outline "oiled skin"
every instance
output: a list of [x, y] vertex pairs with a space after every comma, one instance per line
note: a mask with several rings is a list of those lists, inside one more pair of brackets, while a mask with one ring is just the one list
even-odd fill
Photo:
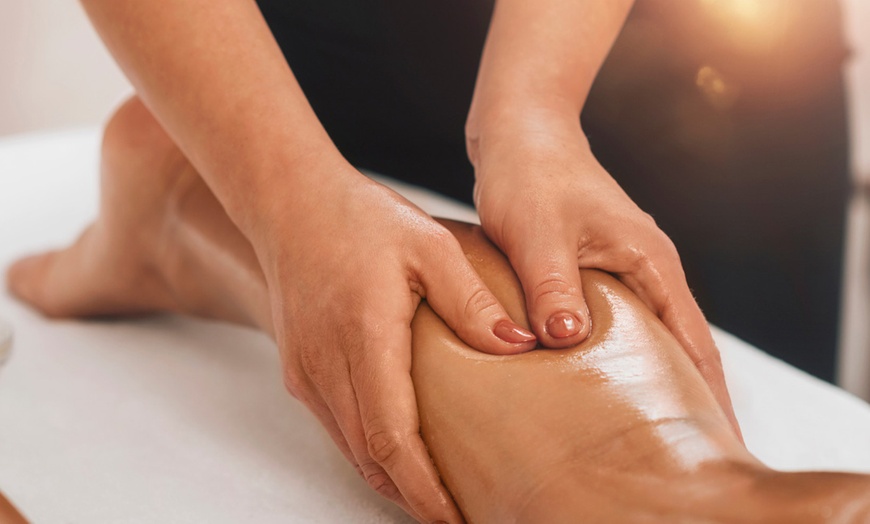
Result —
[[[832, 473], [781, 474], [761, 465], [740, 444], [700, 376], [677, 343], [645, 306], [614, 278], [596, 271], [582, 272], [592, 320], [591, 337], [579, 347], [563, 350], [540, 350], [514, 356], [490, 356], [464, 346], [423, 303], [413, 320], [413, 374], [423, 435], [440, 473], [467, 520], [474, 523], [679, 522], [870, 522], [869, 476]], [[137, 129], [135, 148], [109, 148], [104, 160], [104, 202], [102, 219], [67, 250], [41, 255], [9, 270], [14, 292], [50, 316], [77, 317], [168, 311], [250, 325], [276, 337], [267, 284], [255, 252], [198, 175], [188, 166], [169, 162], [140, 147]], [[441, 220], [457, 238], [472, 263], [515, 320], [525, 322], [524, 301], [512, 269], [475, 226]], [[36, 287], [23, 285], [41, 270], [48, 294], [34, 293]], [[105, 255], [119, 249], [123, 257]], [[130, 151], [149, 152], [140, 158]]]
[[[870, 484], [864, 476], [841, 474], [780, 474], [765, 467], [742, 446], [697, 370], [664, 326], [629, 290], [611, 276], [597, 271], [583, 271], [584, 290], [592, 316], [592, 335], [581, 345], [567, 350], [538, 350], [515, 356], [491, 356], [466, 347], [424, 303], [413, 322], [413, 375], [421, 418], [421, 431], [442, 477], [469, 522], [680, 522], [709, 521], [732, 522], [862, 522], [870, 520]], [[475, 226], [443, 221], [459, 240], [473, 265], [516, 321], [525, 323], [524, 300], [517, 280], [506, 261]]]

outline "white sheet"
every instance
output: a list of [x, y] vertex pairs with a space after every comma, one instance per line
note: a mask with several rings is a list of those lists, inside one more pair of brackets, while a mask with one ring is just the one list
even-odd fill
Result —
[[[0, 295], [0, 316], [14, 325], [16, 341], [11, 358], [0, 372], [0, 488], [35, 522], [139, 523], [406, 522], [401, 512], [370, 493], [309, 414], [283, 391], [274, 347], [264, 336], [246, 329], [174, 317], [117, 322], [46, 321], [4, 294]], [[814, 379], [716, 329], [736, 407], [750, 449], [774, 467], [789, 469], [825, 468], [870, 472], [870, 407], [838, 389]], [[0, 269], [21, 253], [67, 243], [96, 212], [98, 133], [89, 129], [0, 140]], [[469, 220], [475, 217], [469, 209], [417, 189], [401, 186], [402, 191], [432, 213]]]

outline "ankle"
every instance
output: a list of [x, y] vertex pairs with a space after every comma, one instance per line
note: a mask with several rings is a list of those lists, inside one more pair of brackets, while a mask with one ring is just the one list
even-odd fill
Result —
[[256, 257], [247, 240], [229, 218], [220, 204], [190, 164], [179, 171], [166, 199], [166, 210], [155, 258], [167, 288], [177, 302], [177, 312], [252, 326], [272, 334], [271, 316], [265, 280]]
[[191, 285], [196, 279], [194, 274], [196, 262], [190, 252], [190, 245], [195, 242], [189, 231], [187, 212], [189, 201], [195, 194], [197, 177], [195, 173], [190, 177], [184, 170], [180, 170], [173, 183], [167, 191], [165, 201], [165, 209], [151, 250], [153, 266], [161, 278], [168, 292], [173, 298], [176, 306], [174, 311], [178, 313], [199, 316], [208, 316], [203, 310]]

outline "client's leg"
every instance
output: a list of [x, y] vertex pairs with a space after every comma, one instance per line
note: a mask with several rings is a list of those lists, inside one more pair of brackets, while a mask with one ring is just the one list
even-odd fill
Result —
[[115, 315], [170, 311], [222, 319], [254, 326], [270, 333], [272, 328], [264, 279], [248, 242], [237, 230], [183, 155], [143, 105], [135, 97], [123, 105], [107, 124], [103, 140], [101, 166], [101, 193], [99, 218], [67, 249], [25, 258], [10, 267], [7, 279], [11, 291], [49, 316], [58, 317]]
[[[841, 522], [870, 522], [870, 477], [830, 473], [781, 474], [763, 466], [742, 446], [699, 373], [666, 328], [626, 287], [604, 272], [585, 271], [584, 290], [593, 320], [593, 332], [579, 347], [562, 350], [541, 350], [513, 356], [487, 356], [463, 344], [424, 303], [414, 319], [413, 377], [419, 403], [423, 435], [443, 479], [467, 518], [474, 522]], [[526, 325], [520, 284], [508, 263], [475, 225], [447, 223], [486, 283], [521, 325]]]
[[[417, 390], [423, 434], [442, 476], [468, 519], [474, 522], [681, 521], [824, 521], [836, 516], [848, 521], [869, 518], [866, 477], [834, 474], [780, 474], [763, 467], [740, 446], [699, 375], [667, 331], [623, 286], [603, 273], [586, 272], [584, 284], [595, 326], [589, 339], [578, 348], [532, 352], [512, 357], [487, 356], [463, 345], [427, 307], [422, 305], [414, 321], [413, 376]], [[30, 259], [14, 267], [9, 276], [13, 291], [51, 315], [88, 315], [170, 310], [247, 324], [272, 332], [266, 286], [253, 251], [203, 183], [166, 138], [152, 129], [147, 111], [134, 103], [123, 108], [107, 130], [103, 169], [104, 198], [99, 221], [70, 249]], [[473, 226], [447, 222], [479, 272], [516, 319], [524, 318], [520, 287], [505, 260]]]

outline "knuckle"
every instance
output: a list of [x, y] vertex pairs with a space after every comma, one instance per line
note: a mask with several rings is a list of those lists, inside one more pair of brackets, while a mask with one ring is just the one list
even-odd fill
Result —
[[448, 243], [453, 244], [456, 240], [452, 233], [444, 226], [434, 221], [430, 230], [429, 231], [430, 239], [436, 242]]
[[319, 352], [311, 350], [301, 350], [298, 356], [299, 364], [302, 374], [315, 384], [322, 384], [326, 377], [326, 371], [323, 357]]
[[498, 309], [499, 305], [494, 296], [487, 290], [481, 287], [473, 291], [470, 296], [466, 299], [463, 309], [463, 313], [466, 318], [471, 317], [481, 316], [494, 311]]
[[625, 252], [623, 258], [628, 260], [629, 272], [634, 273], [642, 272], [640, 271], [654, 267], [653, 258], [650, 254], [649, 250], [644, 246], [632, 244], [629, 244], [624, 247]]
[[656, 223], [654, 218], [647, 213], [641, 212], [639, 218], [633, 219], [638, 235], [636, 238], [643, 239], [634, 246], [630, 245], [626, 246], [632, 253], [638, 261], [645, 262], [661, 258], [671, 259], [678, 254], [676, 248], [671, 239]]
[[312, 349], [302, 352], [297, 356], [300, 379], [306, 385], [323, 396], [330, 397], [337, 393], [342, 384], [350, 381], [350, 368], [354, 361], [350, 355], [337, 355], [331, 352], [326, 353], [321, 349]]
[[453, 235], [447, 228], [434, 221], [421, 238], [424, 242], [426, 247], [437, 252], [442, 252], [454, 249], [458, 247], [458, 243]]
[[289, 394], [298, 400], [305, 402], [304, 386], [303, 388], [304, 381], [296, 370], [290, 366], [286, 366], [282, 374], [283, 381], [285, 389]]
[[661, 233], [659, 239], [650, 244], [627, 246], [624, 257], [628, 262], [628, 273], [645, 273], [658, 282], [663, 282], [674, 277], [679, 276], [682, 272], [682, 265], [681, 260], [674, 244], [665, 234]]
[[712, 350], [698, 356], [694, 360], [695, 366], [705, 378], [715, 377], [718, 379], [722, 373], [723, 366], [720, 352], [717, 350]]
[[384, 468], [374, 462], [370, 462], [357, 469], [370, 488], [386, 499], [396, 502], [404, 498], [410, 507], [429, 522], [439, 520], [435, 516], [444, 512], [446, 504], [434, 494], [428, 497], [421, 494], [417, 494], [412, 490], [404, 495]]
[[378, 430], [369, 433], [367, 439], [368, 453], [377, 463], [389, 466], [395, 463], [404, 444], [406, 439], [401, 436], [398, 432], [383, 430]]
[[396, 485], [385, 471], [380, 468], [370, 468], [370, 472], [364, 475], [365, 480], [369, 487], [386, 499], [393, 501], [398, 500], [400, 493]]
[[565, 299], [563, 298], [580, 295], [581, 291], [577, 286], [570, 283], [562, 277], [555, 276], [551, 276], [536, 284], [532, 291], [532, 296], [535, 304], [556, 300]]
[[425, 498], [420, 495], [415, 496], [413, 495], [406, 497], [408, 504], [423, 518], [425, 522], [444, 522], [443, 516], [449, 512], [449, 502], [433, 494], [433, 495]]
[[658, 228], [658, 226], [654, 216], [649, 213], [641, 211], [641, 221], [646, 224]]
[[657, 244], [664, 258], [669, 261], [679, 261], [679, 255], [676, 247], [671, 238], [661, 230], [658, 231]]
[[676, 248], [672, 240], [663, 230], [658, 227], [653, 218], [649, 215], [644, 214], [647, 218], [643, 221], [646, 224], [644, 236], [647, 240], [643, 244], [645, 247], [644, 251], [650, 253], [654, 253], [656, 258], [671, 258], [677, 254]]
[[423, 264], [434, 261], [465, 260], [465, 255], [461, 245], [452, 232], [440, 224], [435, 223], [424, 238], [422, 254], [426, 259], [421, 261]]
[[676, 322], [679, 317], [679, 312], [677, 307], [677, 303], [672, 293], [666, 292], [664, 294], [656, 297], [655, 312], [662, 320], [671, 323]]

